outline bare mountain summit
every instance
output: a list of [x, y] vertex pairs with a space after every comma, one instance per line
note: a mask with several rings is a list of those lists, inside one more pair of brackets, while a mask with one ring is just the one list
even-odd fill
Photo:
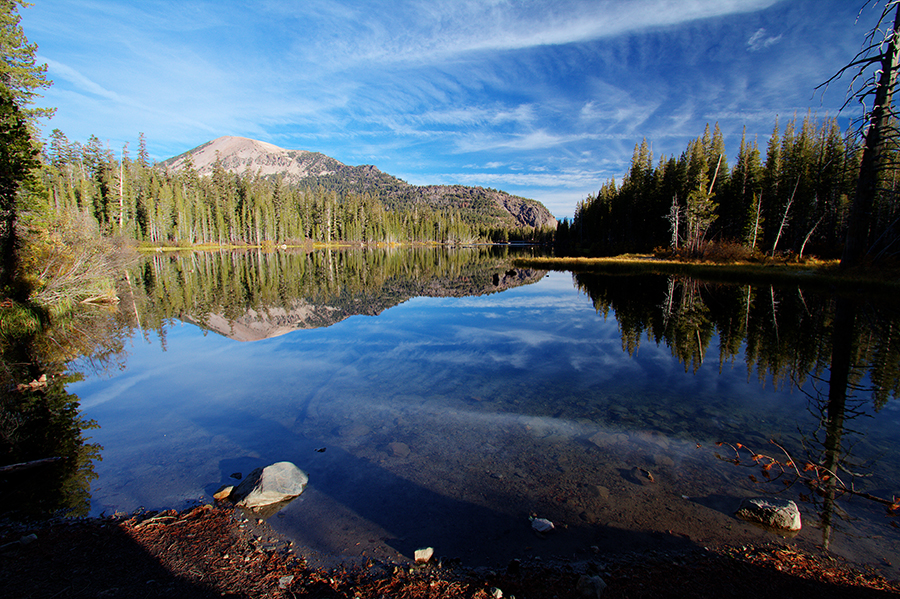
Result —
[[165, 161], [161, 164], [169, 171], [177, 171], [187, 166], [188, 158], [192, 161], [194, 169], [202, 176], [212, 174], [217, 157], [225, 170], [239, 174], [259, 174], [264, 177], [280, 175], [287, 181], [296, 183], [310, 176], [319, 176], [331, 174], [347, 166], [321, 153], [301, 150], [287, 150], [269, 143], [242, 137], [223, 136], [178, 156]]
[[340, 193], [369, 193], [378, 198], [388, 207], [396, 209], [411, 209], [418, 205], [428, 206], [435, 209], [456, 209], [470, 221], [490, 226], [513, 227], [556, 227], [557, 221], [540, 202], [508, 194], [497, 190], [457, 185], [415, 186], [383, 172], [371, 165], [349, 166], [321, 153], [302, 150], [289, 150], [264, 142], [241, 137], [223, 136], [163, 162], [160, 166], [171, 172], [185, 168], [190, 164], [202, 176], [212, 174], [217, 159], [225, 170], [233, 173], [272, 178], [280, 176], [288, 184], [336, 191]]

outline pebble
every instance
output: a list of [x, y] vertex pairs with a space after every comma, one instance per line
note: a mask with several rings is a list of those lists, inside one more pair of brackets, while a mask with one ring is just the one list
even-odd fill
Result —
[[588, 485], [587, 489], [592, 496], [599, 497], [603, 499], [609, 499], [609, 490], [605, 486], [597, 485]]
[[554, 524], [550, 521], [546, 519], [542, 518], [534, 518], [532, 521], [532, 529], [539, 533], [544, 533], [554, 530]]

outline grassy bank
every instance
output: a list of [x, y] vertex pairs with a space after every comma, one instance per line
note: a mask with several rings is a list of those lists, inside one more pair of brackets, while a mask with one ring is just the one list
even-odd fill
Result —
[[264, 243], [259, 245], [251, 244], [209, 244], [187, 245], [159, 245], [144, 243], [138, 245], [137, 250], [144, 253], [163, 252], [188, 252], [192, 251], [203, 252], [243, 250], [258, 250], [269, 251], [295, 249], [306, 251], [321, 249], [376, 248], [417, 247], [458, 247], [454, 245], [435, 242], [373, 242], [369, 243], [357, 242], [343, 242], [337, 241], [328, 243], [320, 242], [308, 242], [288, 244]]
[[849, 270], [841, 270], [837, 260], [825, 261], [812, 259], [801, 262], [739, 262], [725, 263], [689, 262], [656, 258], [651, 255], [624, 255], [615, 257], [593, 258], [561, 258], [557, 257], [517, 258], [514, 262], [516, 266], [553, 270], [585, 271], [614, 275], [628, 275], [651, 274], [685, 276], [716, 282], [748, 284], [802, 284], [806, 287], [818, 287], [828, 290], [874, 293], [894, 293], [900, 291], [900, 273], [895, 269], [860, 268]]

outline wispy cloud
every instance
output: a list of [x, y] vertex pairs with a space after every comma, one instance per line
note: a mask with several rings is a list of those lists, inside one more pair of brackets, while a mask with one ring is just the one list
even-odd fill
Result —
[[38, 56], [37, 59], [38, 63], [44, 63], [48, 65], [48, 70], [54, 78], [66, 80], [79, 90], [90, 94], [118, 102], [122, 101], [121, 96], [117, 93], [109, 90], [98, 84], [74, 69], [62, 63], [49, 58]]
[[[848, 31], [857, 12], [841, 0], [825, 0], [817, 12], [775, 0], [436, 0], [386, 0], [370, 3], [334, 0], [236, 2], [155, 0], [55, 0], [22, 10], [24, 26], [57, 83], [45, 93], [46, 105], [59, 107], [49, 126], [62, 128], [72, 140], [96, 134], [114, 146], [145, 132], [155, 158], [166, 158], [223, 134], [247, 135], [290, 148], [323, 151], [348, 164], [368, 163], [415, 183], [460, 182], [504, 188], [545, 201], [557, 215], [566, 215], [585, 194], [627, 169], [634, 144], [646, 136], [657, 154], [679, 154], [688, 138], [700, 135], [706, 122], [717, 122], [737, 140], [744, 125], [750, 135], [768, 135], [775, 114], [804, 113], [809, 104], [825, 113], [828, 105], [812, 99], [812, 88], [856, 52], [859, 32]], [[822, 45], [813, 30], [830, 42]]]
[[282, 16], [290, 15], [298, 20], [312, 17], [323, 20], [344, 19], [346, 28], [357, 34], [332, 49], [328, 56], [331, 61], [353, 60], [416, 61], [446, 59], [464, 53], [484, 51], [506, 51], [595, 40], [651, 28], [667, 27], [698, 20], [759, 11], [773, 5], [778, 0], [697, 0], [685, 1], [661, 0], [638, 2], [565, 0], [551, 4], [537, 3], [488, 2], [472, 0], [447, 0], [424, 3], [410, 1], [366, 6], [365, 10], [351, 11], [345, 6], [335, 6], [333, 15], [318, 2], [312, 13], [307, 6], [278, 10]]
[[783, 35], [773, 36], [767, 36], [766, 28], [760, 28], [751, 36], [747, 42], [747, 45], [750, 51], [758, 51], [769, 47], [781, 41]]

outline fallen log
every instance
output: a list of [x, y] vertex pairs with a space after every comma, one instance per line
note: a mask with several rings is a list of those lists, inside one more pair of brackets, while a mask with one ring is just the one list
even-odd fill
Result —
[[65, 459], [64, 457], [51, 457], [27, 462], [8, 465], [4, 466], [0, 466], [0, 473], [7, 473], [20, 471], [47, 464], [53, 463]]

